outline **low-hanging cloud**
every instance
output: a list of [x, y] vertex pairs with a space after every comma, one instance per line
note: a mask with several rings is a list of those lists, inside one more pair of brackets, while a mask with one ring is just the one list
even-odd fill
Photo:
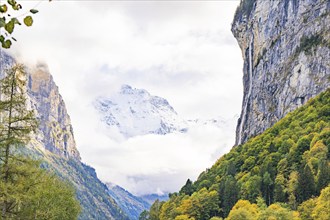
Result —
[[[117, 183], [138, 194], [175, 191], [189, 178], [193, 179], [207, 167], [211, 166], [220, 155], [228, 150], [233, 143], [235, 121], [226, 130], [215, 127], [191, 128], [187, 134], [171, 134], [163, 136], [151, 135], [136, 137], [125, 140], [117, 130], [108, 131], [102, 124], [91, 104], [96, 97], [110, 95], [123, 84], [145, 89], [152, 94], [166, 98], [180, 115], [187, 119], [219, 117], [230, 118], [240, 112], [242, 88], [241, 81], [242, 63], [240, 50], [230, 32], [230, 25], [235, 9], [239, 2], [223, 1], [123, 1], [53, 1], [49, 4], [41, 4], [33, 26], [31, 29], [21, 28], [15, 29], [15, 36], [18, 40], [11, 50], [25, 62], [35, 63], [38, 59], [47, 63], [64, 99], [71, 118], [78, 148], [84, 161], [93, 166], [102, 180]], [[23, 7], [28, 8], [25, 4], [35, 4], [26, 0]]]

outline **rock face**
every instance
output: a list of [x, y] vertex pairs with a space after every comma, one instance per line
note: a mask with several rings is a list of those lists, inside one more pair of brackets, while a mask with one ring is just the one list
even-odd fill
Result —
[[29, 73], [28, 91], [29, 95], [34, 102], [38, 114], [39, 128], [43, 135], [41, 142], [43, 142], [47, 150], [67, 158], [70, 157], [80, 161], [80, 156], [75, 143], [73, 132], [69, 115], [66, 110], [65, 104], [53, 79], [46, 65], [40, 63], [30, 70]]
[[[94, 169], [81, 162], [79, 152], [76, 147], [69, 115], [66, 110], [65, 104], [54, 81], [45, 64], [39, 64], [34, 67], [26, 69], [28, 80], [26, 91], [28, 92], [26, 96], [28, 104], [27, 108], [33, 109], [39, 122], [39, 128], [31, 139], [29, 146], [30, 152], [43, 161], [44, 167], [55, 172], [58, 176], [71, 182], [76, 190], [76, 195], [80, 203], [82, 208], [79, 219], [83, 220], [88, 219], [106, 220], [110, 219], [121, 220], [128, 220], [127, 216], [119, 207], [113, 198], [109, 196], [108, 189], [97, 177]], [[4, 70], [14, 64], [15, 60], [0, 48], [0, 79], [4, 76], [5, 72]]]
[[236, 144], [242, 144], [250, 137], [257, 135], [270, 127], [289, 112], [304, 104], [311, 98], [323, 91], [330, 86], [330, 2], [326, 0], [287, 0], [275, 1], [253, 0], [242, 0], [236, 12], [232, 27], [232, 31], [241, 49], [244, 62], [243, 75], [244, 94], [241, 114], [236, 131]]

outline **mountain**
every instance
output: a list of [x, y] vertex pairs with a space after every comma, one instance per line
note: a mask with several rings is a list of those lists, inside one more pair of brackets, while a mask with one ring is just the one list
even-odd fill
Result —
[[[231, 219], [293, 219], [300, 220], [299, 216], [311, 215], [310, 210], [317, 205], [314, 198], [320, 195], [323, 189], [329, 191], [330, 177], [330, 88], [309, 101], [303, 106], [288, 114], [274, 125], [261, 134], [234, 148], [227, 154], [223, 156], [210, 168], [200, 174], [197, 180], [193, 183], [189, 180], [181, 189], [179, 193], [173, 193], [167, 202], [158, 204], [158, 209], [150, 209], [150, 215], [160, 216], [160, 219], [192, 219], [205, 220], [216, 216], [224, 218], [230, 213]], [[330, 212], [330, 207], [328, 206], [321, 210], [315, 209], [315, 215], [326, 216], [326, 218], [302, 218], [305, 219], [328, 219], [325, 214]], [[329, 194], [322, 196], [324, 200], [329, 200]], [[311, 207], [306, 210], [306, 206]], [[232, 217], [236, 213], [237, 217]], [[253, 205], [250, 203], [258, 203]]]
[[294, 219], [298, 220], [313, 219], [329, 219], [330, 207], [328, 202], [330, 198], [330, 76], [329, 45], [330, 3], [326, 0], [285, 0], [281, 1], [241, 0], [232, 24], [232, 31], [241, 48], [244, 61], [243, 77], [244, 93], [241, 113], [236, 132], [236, 144], [229, 153], [223, 156], [210, 168], [201, 173], [195, 182], [188, 180], [179, 192], [171, 194], [167, 202], [153, 204], [149, 212], [149, 216], [156, 216], [161, 219], [194, 219], [198, 220], [211, 219]]
[[118, 93], [115, 94], [110, 97], [99, 97], [93, 104], [100, 114], [101, 120], [109, 127], [114, 127], [118, 128], [119, 132], [127, 138], [139, 135], [154, 134], [161, 134], [161, 135], [173, 132], [185, 132], [187, 128], [186, 122], [178, 116], [177, 112], [173, 108], [166, 99], [156, 96], [150, 95], [146, 90], [133, 88], [128, 85], [123, 85]]
[[253, 0], [242, 0], [236, 12], [232, 25], [232, 31], [241, 49], [244, 62], [243, 75], [244, 94], [240, 118], [238, 122], [236, 136], [236, 145], [246, 142], [249, 138], [261, 133], [287, 114], [298, 107], [303, 105], [311, 98], [323, 91], [330, 86], [330, 36], [329, 32], [330, 20], [330, 5], [328, 0], [287, 0], [275, 1]]
[[111, 183], [107, 183], [108, 191], [112, 198], [114, 198], [124, 212], [128, 215], [131, 220], [138, 220], [141, 212], [150, 208], [151, 204], [144, 200], [143, 198], [135, 196], [123, 188], [117, 185]]
[[142, 199], [147, 202], [150, 206], [157, 200], [161, 201], [165, 201], [169, 199], [169, 198], [168, 194], [159, 195], [157, 194], [149, 194], [141, 196]]
[[[66, 110], [65, 104], [54, 81], [45, 64], [39, 64], [33, 67], [26, 67], [28, 79], [27, 86], [27, 93], [26, 97], [29, 104], [27, 107], [35, 111], [40, 126], [29, 144], [30, 154], [43, 161], [43, 165], [46, 169], [53, 170], [56, 174], [72, 183], [76, 190], [77, 197], [81, 205], [82, 209], [79, 219], [121, 219], [126, 220], [128, 218], [118, 206], [114, 199], [109, 196], [107, 187], [97, 177], [94, 169], [82, 163], [74, 138], [73, 131], [69, 116]], [[1, 49], [0, 58], [1, 75], [3, 76], [5, 68], [10, 67], [16, 61]]]
[[163, 135], [170, 133], [177, 132], [186, 133], [192, 126], [203, 126], [212, 125], [224, 130], [232, 123], [232, 119], [226, 120], [219, 117], [212, 119], [185, 119], [177, 113], [165, 98], [151, 95], [147, 90], [134, 88], [128, 85], [123, 85], [119, 91], [108, 97], [98, 97], [93, 104], [99, 114], [101, 121], [105, 124], [107, 128], [115, 128], [126, 138], [128, 138], [140, 135], [154, 134]]

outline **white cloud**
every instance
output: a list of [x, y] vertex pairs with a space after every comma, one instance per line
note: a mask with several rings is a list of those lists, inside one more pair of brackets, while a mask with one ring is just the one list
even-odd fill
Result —
[[[230, 118], [239, 113], [241, 105], [242, 85], [242, 64], [241, 53], [230, 31], [230, 26], [238, 1], [102, 1], [54, 1], [40, 5], [38, 14], [34, 16], [35, 23], [32, 28], [20, 28], [14, 31], [18, 40], [12, 50], [24, 60], [33, 63], [41, 59], [47, 63], [65, 101], [70, 114], [78, 146], [84, 161], [95, 167], [99, 176], [104, 180], [115, 182], [137, 193], [156, 191], [177, 190], [189, 177], [193, 177], [216, 161], [214, 154], [230, 148], [233, 142], [234, 124], [230, 134], [222, 134], [223, 131], [213, 128], [190, 131], [187, 135], [177, 134], [162, 136], [153, 136], [137, 137], [128, 141], [121, 141], [120, 135], [113, 133], [112, 139], [104, 135], [105, 131], [98, 122], [98, 118], [90, 107], [90, 103], [96, 96], [110, 94], [122, 84], [129, 84], [138, 88], [144, 88], [152, 94], [166, 98], [180, 114], [187, 118], [209, 118], [219, 116]], [[32, 1], [27, 1], [23, 4], [36, 4]]]

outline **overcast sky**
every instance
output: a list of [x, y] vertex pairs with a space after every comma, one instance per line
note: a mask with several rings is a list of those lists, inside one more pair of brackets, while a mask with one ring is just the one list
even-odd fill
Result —
[[[187, 178], [196, 179], [199, 173], [212, 165], [219, 156], [230, 149], [234, 142], [235, 121], [228, 125], [225, 131], [214, 127], [202, 128], [195, 128], [186, 134], [173, 134], [162, 136], [150, 135], [137, 137], [119, 142], [109, 138], [101, 127], [99, 120], [90, 103], [97, 97], [110, 95], [124, 83], [136, 88], [145, 89], [152, 94], [166, 98], [181, 116], [188, 119], [201, 118], [205, 119], [219, 117], [231, 119], [240, 113], [242, 97], [242, 63], [241, 52], [230, 30], [234, 13], [239, 1], [77, 1], [45, 1], [38, 6], [39, 13], [34, 16], [35, 21], [32, 28], [18, 28], [14, 36], [18, 39], [11, 51], [23, 60], [32, 64], [41, 61], [47, 63], [64, 99], [71, 118], [78, 148], [84, 162], [96, 168], [99, 177], [104, 181], [111, 181], [124, 187], [136, 194], [177, 191]], [[23, 6], [27, 8], [31, 5], [35, 5], [37, 1], [24, 1]]]

